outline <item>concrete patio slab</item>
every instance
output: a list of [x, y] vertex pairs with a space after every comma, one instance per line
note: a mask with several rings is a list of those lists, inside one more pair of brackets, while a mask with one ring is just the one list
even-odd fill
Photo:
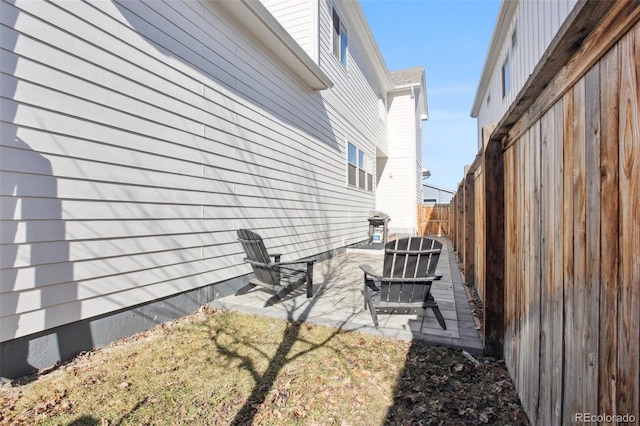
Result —
[[383, 250], [349, 250], [325, 261], [316, 263], [314, 270], [314, 297], [307, 299], [304, 285], [271, 306], [264, 306], [272, 297], [272, 293], [256, 287], [245, 294], [220, 298], [210, 303], [210, 307], [246, 312], [293, 321], [302, 321], [344, 329], [404, 340], [416, 340], [431, 344], [466, 350], [474, 355], [482, 355], [483, 348], [470, 307], [460, 272], [449, 239], [437, 238], [444, 244], [437, 267], [443, 278], [433, 283], [432, 293], [439, 306], [447, 326], [446, 331], [440, 327], [431, 309], [412, 315], [398, 315], [378, 314], [380, 329], [375, 328], [369, 311], [365, 309], [362, 291], [363, 285], [363, 272], [359, 269], [359, 264], [369, 264], [376, 270], [382, 270]]

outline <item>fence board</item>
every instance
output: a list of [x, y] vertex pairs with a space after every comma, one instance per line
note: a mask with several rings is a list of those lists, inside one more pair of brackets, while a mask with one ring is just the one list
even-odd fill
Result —
[[517, 181], [515, 170], [517, 161], [516, 154], [517, 149], [513, 148], [508, 150], [504, 153], [505, 175], [505, 292], [510, 296], [505, 298], [505, 347], [504, 351], [505, 359], [507, 365], [518, 365], [517, 359], [519, 352], [517, 346], [516, 332], [518, 316], [517, 296], [515, 297], [518, 291], [516, 262], [509, 259], [515, 259], [517, 255], [517, 241], [515, 237], [517, 228], [515, 211], [517, 207], [517, 199], [514, 195], [517, 185]]
[[587, 370], [586, 366], [589, 348], [579, 342], [586, 337], [583, 333], [587, 332], [584, 327], [590, 313], [585, 305], [586, 263], [586, 177], [585, 173], [586, 163], [585, 134], [585, 81], [583, 77], [574, 87], [574, 113], [573, 118], [574, 130], [572, 143], [574, 147], [573, 168], [574, 215], [573, 220], [574, 281], [573, 292], [574, 328], [567, 338], [574, 349], [573, 358], [570, 362], [576, 371], [572, 385], [571, 394], [576, 393], [570, 398], [573, 402], [571, 409], [573, 413], [582, 412], [592, 412], [587, 410], [586, 401], [580, 397], [584, 388], [588, 383], [584, 374]]
[[552, 370], [551, 397], [546, 409], [551, 411], [551, 421], [546, 424], [562, 425], [562, 392], [564, 365], [563, 349], [564, 339], [562, 327], [564, 315], [563, 268], [564, 263], [563, 250], [564, 231], [563, 222], [563, 202], [565, 196], [562, 183], [564, 179], [563, 137], [564, 107], [562, 99], [553, 108], [555, 118], [554, 127], [553, 145], [551, 151], [552, 161], [553, 166], [550, 175], [550, 186], [554, 187], [550, 192], [553, 214], [553, 220], [549, 225], [553, 229], [548, 233], [553, 240], [547, 242], [551, 245], [551, 254], [548, 258], [542, 257], [543, 261], [549, 258], [551, 267], [549, 277], [552, 281], [551, 292], [549, 296], [551, 300], [552, 312], [550, 328], [552, 333], [549, 339], [552, 345], [550, 358], [546, 361], [553, 365]]
[[618, 413], [632, 413], [640, 417], [640, 375], [639, 371], [640, 313], [640, 262], [637, 257], [640, 252], [640, 31], [640, 25], [636, 25], [635, 30], [628, 33], [620, 42], [621, 77], [619, 122], [619, 132], [620, 244], [620, 274], [618, 302]]
[[601, 125], [600, 166], [601, 184], [600, 203], [601, 207], [600, 252], [600, 306], [601, 318], [599, 328], [600, 336], [607, 336], [606, 339], [601, 338], [599, 344], [599, 377], [598, 384], [600, 397], [598, 413], [615, 413], [617, 393], [616, 379], [617, 337], [617, 326], [618, 260], [619, 254], [618, 243], [619, 209], [618, 150], [619, 78], [619, 52], [616, 45], [601, 61], [600, 83], [601, 103]]
[[[574, 195], [573, 182], [574, 174], [572, 165], [574, 156], [574, 144], [569, 142], [573, 140], [573, 111], [574, 107], [573, 96], [573, 89], [570, 89], [563, 98], [564, 134], [563, 142], [563, 159], [565, 172], [563, 182], [564, 197], [563, 202], [563, 256], [564, 260], [563, 271], [564, 293], [564, 326], [563, 333], [565, 337], [574, 334], [574, 296], [573, 292], [574, 276], [574, 261], [573, 242], [574, 228], [573, 224], [574, 208]], [[571, 395], [574, 385], [575, 368], [573, 368], [574, 350], [574, 345], [564, 345], [564, 358], [566, 365], [572, 367], [566, 369], [563, 382], [562, 415], [563, 419], [573, 415], [572, 406], [573, 401]]]
[[600, 103], [600, 87], [599, 64], [595, 64], [585, 76], [585, 120], [584, 124], [585, 134], [585, 246], [585, 276], [582, 305], [583, 315], [583, 320], [581, 324], [583, 338], [581, 342], [585, 350], [581, 374], [583, 378], [582, 397], [584, 412], [593, 413], [598, 411], [598, 392], [594, 392], [598, 385], [598, 344], [600, 266], [599, 262], [600, 254]]
[[[539, 372], [540, 400], [537, 416], [539, 424], [552, 425], [553, 414], [550, 410], [552, 406], [553, 366], [558, 361], [553, 358], [554, 340], [553, 303], [552, 303], [554, 288], [553, 272], [554, 262], [547, 262], [541, 269], [540, 304], [540, 368]], [[540, 183], [542, 188], [541, 209], [546, 213], [541, 215], [542, 243], [540, 255], [542, 259], [552, 259], [559, 254], [555, 252], [552, 244], [556, 218], [555, 194], [557, 185], [554, 179], [554, 171], [557, 167], [557, 159], [555, 155], [555, 146], [558, 141], [554, 138], [555, 120], [555, 108], [541, 118], [541, 157], [547, 159], [542, 165]]]

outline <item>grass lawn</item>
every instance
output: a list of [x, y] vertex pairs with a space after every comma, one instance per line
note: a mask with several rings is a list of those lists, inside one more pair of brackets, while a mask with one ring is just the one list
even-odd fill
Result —
[[0, 388], [0, 424], [111, 425], [183, 424], [330, 425], [433, 424], [528, 424], [503, 362], [480, 358], [478, 367], [456, 351], [302, 323], [294, 323], [240, 313], [202, 308], [199, 312], [96, 351], [84, 354], [50, 372], [4, 385]]

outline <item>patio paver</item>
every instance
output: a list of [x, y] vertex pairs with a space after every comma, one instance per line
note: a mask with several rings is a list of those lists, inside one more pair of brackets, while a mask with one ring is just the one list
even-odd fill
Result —
[[442, 279], [433, 283], [432, 292], [446, 322], [447, 330], [441, 328], [430, 308], [419, 315], [378, 315], [381, 328], [375, 329], [370, 314], [365, 308], [362, 292], [363, 274], [359, 267], [360, 264], [369, 264], [376, 270], [382, 270], [383, 251], [350, 249], [330, 259], [316, 263], [314, 270], [314, 298], [307, 299], [304, 285], [272, 306], [264, 306], [273, 293], [256, 287], [244, 295], [223, 297], [210, 303], [211, 307], [245, 312], [294, 321], [301, 321], [405, 340], [416, 340], [457, 349], [464, 349], [475, 355], [482, 355], [483, 348], [470, 307], [462, 279], [450, 241], [446, 238], [438, 238], [444, 244], [437, 269], [443, 274]]

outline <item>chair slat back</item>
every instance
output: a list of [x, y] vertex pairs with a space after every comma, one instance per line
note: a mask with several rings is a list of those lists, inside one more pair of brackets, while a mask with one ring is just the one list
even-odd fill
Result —
[[440, 242], [429, 238], [419, 237], [410, 237], [389, 242], [385, 247], [385, 254], [383, 270], [383, 279], [381, 283], [381, 300], [389, 302], [418, 302], [426, 300], [430, 292], [431, 282], [413, 282], [395, 283], [388, 281], [384, 281], [384, 278], [420, 278], [435, 277], [436, 268], [442, 246]]
[[[257, 262], [268, 264], [272, 262], [263, 241], [262, 237], [258, 234], [252, 231], [245, 229], [239, 229], [237, 232], [238, 239], [241, 244], [246, 255], [247, 259]], [[279, 278], [275, 269], [252, 264], [253, 269], [257, 279], [268, 284], [279, 285]]]

